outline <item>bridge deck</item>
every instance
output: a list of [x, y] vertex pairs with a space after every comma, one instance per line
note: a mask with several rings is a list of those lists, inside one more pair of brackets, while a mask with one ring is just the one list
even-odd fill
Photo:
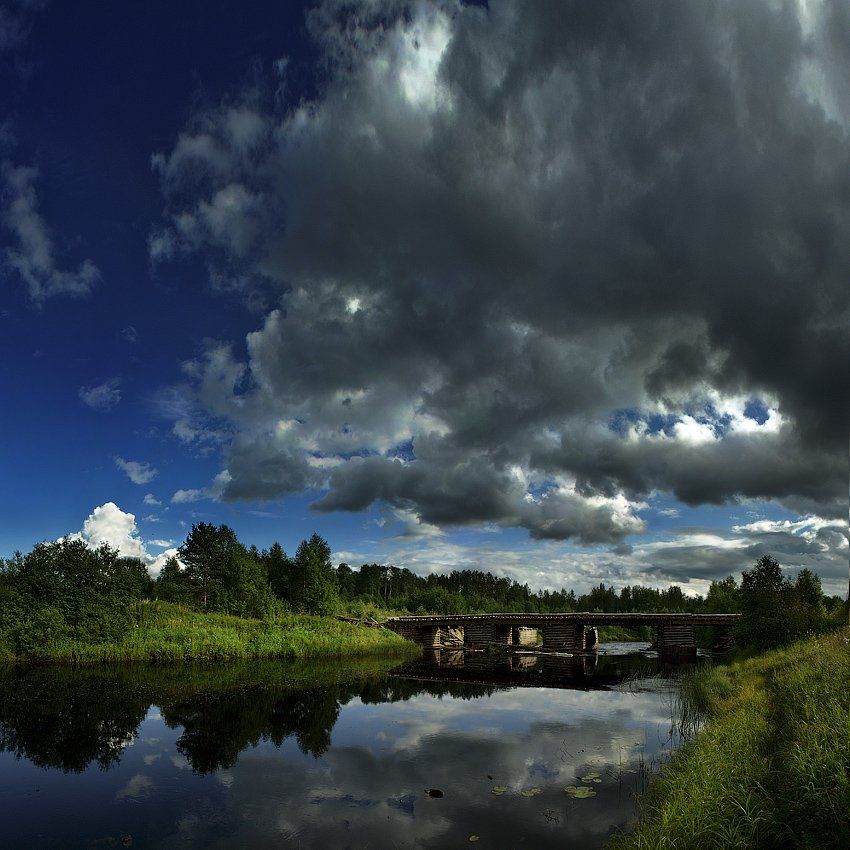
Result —
[[609, 613], [575, 612], [571, 613], [537, 614], [533, 613], [511, 613], [409, 616], [389, 618], [384, 625], [400, 624], [444, 626], [462, 626], [468, 624], [489, 622], [497, 625], [532, 626], [559, 623], [570, 623], [586, 625], [612, 625], [635, 626], [645, 625], [732, 626], [741, 615], [735, 614], [643, 613]]

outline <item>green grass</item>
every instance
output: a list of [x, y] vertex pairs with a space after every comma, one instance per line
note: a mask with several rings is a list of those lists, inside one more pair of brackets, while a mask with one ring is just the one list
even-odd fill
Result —
[[[419, 651], [416, 647], [391, 631], [341, 622], [333, 618], [307, 615], [283, 615], [273, 620], [256, 620], [215, 613], [200, 613], [177, 605], [161, 602], [140, 603], [138, 622], [120, 642], [89, 643], [65, 639], [48, 644], [29, 657], [35, 660], [76, 663], [123, 661], [166, 662], [202, 661], [222, 661], [267, 658], [325, 658], [385, 655], [403, 655]], [[6, 660], [16, 660], [7, 651]]]
[[850, 634], [846, 629], [724, 667], [699, 667], [683, 684], [683, 701], [692, 710], [701, 711], [709, 722], [693, 743], [686, 746], [656, 780], [644, 803], [643, 817], [633, 832], [615, 837], [613, 848], [773, 848], [777, 847], [830, 848], [850, 846]]

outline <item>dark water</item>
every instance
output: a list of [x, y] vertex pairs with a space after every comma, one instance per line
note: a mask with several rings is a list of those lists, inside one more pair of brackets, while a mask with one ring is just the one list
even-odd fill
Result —
[[[448, 652], [394, 669], [391, 662], [355, 663], [342, 668], [321, 664], [297, 667], [269, 663], [208, 668], [59, 670], [52, 668], [0, 671], [0, 847], [461, 847], [598, 847], [634, 817], [636, 795], [644, 789], [647, 773], [679, 746], [675, 682], [655, 677], [658, 662], [649, 653], [623, 654], [625, 647], [609, 643], [600, 657], [543, 659], [530, 656], [494, 659]], [[567, 787], [585, 788], [586, 798], [569, 796]]]

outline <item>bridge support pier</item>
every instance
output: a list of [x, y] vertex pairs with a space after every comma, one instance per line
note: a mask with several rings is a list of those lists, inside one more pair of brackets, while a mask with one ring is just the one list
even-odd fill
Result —
[[692, 625], [682, 624], [659, 624], [657, 631], [657, 637], [656, 644], [659, 655], [673, 656], [696, 655], [695, 629]]
[[570, 622], [551, 622], [544, 625], [542, 630], [543, 634], [543, 650], [548, 651], [568, 651], [580, 648], [579, 641], [579, 628], [584, 628]]
[[464, 629], [464, 645], [473, 648], [485, 648], [490, 644], [510, 645], [513, 641], [511, 625], [484, 621], [467, 624]]
[[438, 649], [442, 646], [442, 635], [443, 629], [438, 626], [425, 626], [420, 629], [420, 635], [418, 641], [423, 647]]
[[493, 623], [488, 621], [466, 623], [464, 633], [464, 645], [467, 647], [480, 649], [485, 648], [490, 643], [494, 643], [496, 639], [496, 631]]

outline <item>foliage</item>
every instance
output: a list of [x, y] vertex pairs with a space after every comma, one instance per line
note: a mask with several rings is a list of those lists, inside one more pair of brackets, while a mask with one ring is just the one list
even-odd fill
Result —
[[139, 600], [150, 585], [139, 576], [139, 563], [136, 559], [122, 558], [106, 544], [92, 550], [84, 541], [67, 538], [57, 542], [37, 544], [27, 556], [18, 555], [4, 563], [0, 579], [0, 635], [13, 655], [44, 651], [65, 640], [94, 643], [107, 640], [119, 640], [129, 632], [137, 617]]
[[276, 608], [267, 573], [258, 557], [243, 546], [232, 529], [225, 525], [216, 526], [204, 522], [194, 524], [179, 552], [180, 560], [186, 565], [181, 577], [171, 576], [171, 581], [183, 581], [201, 610], [220, 611], [243, 616], [272, 616]]
[[846, 629], [812, 639], [725, 668], [705, 667], [695, 672], [684, 691], [706, 715], [709, 723], [694, 742], [681, 750], [650, 791], [641, 822], [632, 833], [615, 838], [614, 848], [731, 847], [794, 847], [825, 848], [850, 846], [850, 735], [845, 733], [850, 727], [850, 637]]
[[189, 604], [192, 599], [192, 591], [177, 558], [172, 556], [166, 560], [154, 584], [154, 593], [156, 598], [164, 601], [185, 604]]
[[315, 534], [308, 540], [302, 541], [297, 550], [292, 565], [289, 584], [289, 601], [295, 611], [317, 614], [329, 614], [334, 612], [338, 603], [335, 576], [331, 561], [331, 553], [327, 541]]
[[740, 609], [743, 616], [735, 630], [740, 643], [758, 650], [785, 645], [806, 635], [818, 633], [829, 626], [820, 580], [809, 570], [802, 570], [794, 583], [783, 575], [779, 564], [772, 556], [766, 555], [758, 560], [752, 569], [743, 572], [740, 590]]
[[273, 592], [278, 599], [285, 600], [290, 599], [292, 576], [292, 563], [279, 543], [275, 542], [267, 552], [263, 552], [260, 557], [265, 568], [269, 583]]

